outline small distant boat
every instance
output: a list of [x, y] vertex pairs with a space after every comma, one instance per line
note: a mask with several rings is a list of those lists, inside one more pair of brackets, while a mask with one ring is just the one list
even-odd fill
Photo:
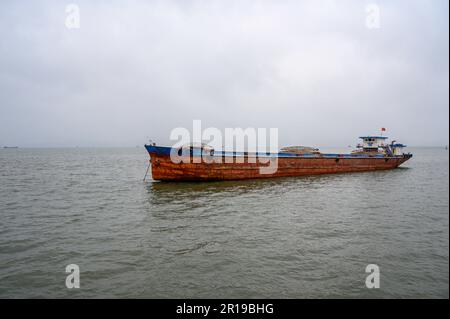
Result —
[[[396, 168], [411, 158], [412, 154], [402, 152], [406, 145], [401, 144], [394, 141], [389, 144], [386, 143], [387, 137], [381, 136], [361, 136], [362, 144], [358, 145], [356, 150], [348, 154], [324, 154], [315, 148], [300, 146], [294, 146], [283, 148], [278, 153], [260, 153], [216, 151], [212, 147], [205, 144], [196, 144], [186, 145], [176, 149], [169, 147], [158, 146], [154, 143], [145, 146], [150, 156], [153, 180], [170, 181], [194, 181], [235, 180], [295, 176], [367, 171], [384, 170]], [[261, 173], [261, 167], [267, 167], [267, 162], [275, 159], [277, 160], [277, 169], [272, 173]], [[187, 156], [188, 160], [175, 162], [170, 158], [173, 153], [180, 155]], [[259, 161], [254, 159], [265, 159], [266, 161]]]
[[16, 149], [20, 147], [16, 146], [5, 146], [2, 148], [7, 149]]

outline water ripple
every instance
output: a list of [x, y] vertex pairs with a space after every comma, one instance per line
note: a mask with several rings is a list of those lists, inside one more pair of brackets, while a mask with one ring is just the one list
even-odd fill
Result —
[[[0, 297], [57, 297], [88, 298], [92, 297], [215, 298], [330, 298], [335, 297], [366, 298], [389, 297], [416, 298], [431, 297], [448, 298], [449, 271], [448, 254], [449, 249], [448, 152], [440, 149], [414, 149], [415, 157], [403, 168], [391, 171], [232, 182], [182, 183], [141, 182], [147, 163], [147, 153], [139, 149], [33, 149], [0, 150]], [[370, 263], [379, 264], [382, 274], [382, 289], [372, 290], [364, 288], [365, 268]], [[76, 291], [65, 289], [65, 266], [73, 262], [80, 266], [82, 288]]]

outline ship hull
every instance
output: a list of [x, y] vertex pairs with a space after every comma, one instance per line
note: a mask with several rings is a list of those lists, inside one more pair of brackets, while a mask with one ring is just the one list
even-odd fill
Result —
[[220, 162], [206, 163], [200, 158], [196, 159], [200, 163], [195, 163], [192, 156], [189, 162], [184, 162], [176, 163], [171, 160], [170, 151], [161, 147], [146, 146], [151, 158], [152, 177], [154, 180], [169, 181], [209, 181], [232, 180], [253, 179], [311, 175], [358, 172], [394, 169], [412, 157], [410, 154], [390, 157], [355, 156], [348, 154], [329, 154], [313, 156], [292, 156], [272, 157], [272, 161], [276, 159], [277, 169], [270, 173], [261, 173], [261, 168], [268, 167], [268, 163], [261, 163], [257, 158], [250, 156], [233, 156], [220, 155]]

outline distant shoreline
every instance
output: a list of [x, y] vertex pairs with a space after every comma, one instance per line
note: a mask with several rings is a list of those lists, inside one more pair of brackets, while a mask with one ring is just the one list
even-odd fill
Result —
[[[0, 147], [0, 149], [96, 149], [96, 148], [100, 149], [129, 148], [137, 148], [141, 147], [144, 148], [144, 143], [143, 145], [127, 146], [27, 146], [23, 147], [15, 146], [6, 146]], [[319, 149], [348, 149], [350, 146], [318, 146]], [[449, 147], [446, 144], [441, 146], [408, 146], [408, 148], [440, 148], [445, 149]]]

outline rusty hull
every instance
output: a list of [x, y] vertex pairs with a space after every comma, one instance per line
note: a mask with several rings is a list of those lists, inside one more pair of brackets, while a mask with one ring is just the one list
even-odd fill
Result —
[[151, 159], [152, 176], [154, 180], [169, 181], [210, 181], [231, 180], [252, 179], [297, 176], [339, 173], [372, 171], [394, 169], [409, 159], [412, 155], [407, 155], [391, 157], [373, 157], [350, 158], [346, 157], [338, 158], [306, 157], [278, 157], [278, 168], [276, 172], [272, 174], [260, 174], [260, 166], [267, 166], [267, 164], [258, 163], [249, 163], [248, 157], [244, 157], [244, 163], [227, 163], [222, 161], [222, 163], [173, 163], [169, 155], [164, 154], [150, 153]]

